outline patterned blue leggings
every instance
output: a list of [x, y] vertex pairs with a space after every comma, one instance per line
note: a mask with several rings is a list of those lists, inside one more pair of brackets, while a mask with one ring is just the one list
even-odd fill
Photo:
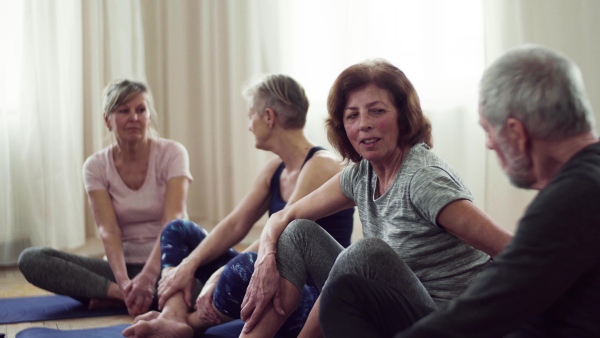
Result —
[[[240, 253], [230, 248], [226, 253], [210, 263], [198, 268], [195, 273], [195, 277], [204, 284], [213, 273], [221, 267], [225, 266], [213, 295], [213, 303], [220, 312], [232, 318], [240, 318], [240, 308], [248, 285], [254, 269], [254, 263], [258, 254], [251, 252]], [[204, 229], [189, 220], [175, 220], [168, 224], [164, 229], [161, 235], [161, 260], [162, 268], [176, 266], [195, 249], [208, 234]], [[318, 287], [312, 285], [304, 285], [302, 291], [299, 305], [286, 321], [277, 334], [296, 336], [302, 328], [312, 307], [319, 295]]]

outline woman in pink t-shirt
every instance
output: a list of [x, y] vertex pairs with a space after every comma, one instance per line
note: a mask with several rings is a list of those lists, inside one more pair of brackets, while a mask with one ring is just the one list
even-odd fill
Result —
[[90, 308], [124, 303], [132, 316], [148, 311], [153, 301], [161, 268], [159, 235], [164, 225], [173, 219], [187, 218], [186, 199], [191, 176], [187, 151], [180, 143], [153, 136], [152, 120], [155, 115], [150, 92], [145, 84], [128, 80], [114, 81], [105, 90], [103, 109], [105, 122], [115, 142], [110, 146], [90, 156], [83, 166], [83, 176], [90, 206], [105, 248], [107, 260], [79, 256], [47, 248], [34, 247], [24, 250], [19, 258], [19, 268], [29, 282], [48, 291], [69, 296], [89, 303]]

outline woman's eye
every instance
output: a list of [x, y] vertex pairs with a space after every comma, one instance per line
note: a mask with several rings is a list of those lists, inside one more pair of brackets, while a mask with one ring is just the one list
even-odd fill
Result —
[[124, 114], [128, 113], [128, 109], [120, 109], [116, 111], [119, 113]]
[[351, 113], [347, 115], [346, 118], [348, 120], [354, 119], [359, 115], [356, 113]]
[[146, 112], [146, 108], [140, 108], [136, 111], [139, 113], [145, 113]]
[[379, 114], [385, 112], [385, 110], [383, 109], [379, 109], [380, 108], [376, 109], [373, 109], [372, 112]]

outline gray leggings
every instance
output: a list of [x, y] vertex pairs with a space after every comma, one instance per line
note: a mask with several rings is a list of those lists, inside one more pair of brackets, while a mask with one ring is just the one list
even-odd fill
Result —
[[[84, 302], [92, 298], [97, 299], [105, 298], [110, 282], [115, 282], [115, 278], [107, 261], [100, 259], [87, 257], [71, 254], [45, 247], [32, 247], [24, 250], [20, 255], [18, 263], [19, 269], [30, 283], [40, 288], [57, 294], [69, 296]], [[128, 277], [132, 278], [142, 270], [144, 264], [127, 264]]]
[[321, 291], [327, 280], [346, 274], [357, 274], [390, 286], [399, 291], [407, 298], [434, 309], [438, 307], [418, 278], [391, 247], [381, 239], [375, 238], [363, 239], [353, 244], [345, 250], [324, 230], [316, 223], [306, 220], [295, 220], [288, 225], [280, 237], [278, 243], [277, 259], [278, 269], [281, 276], [291, 282], [300, 292], [309, 275]]

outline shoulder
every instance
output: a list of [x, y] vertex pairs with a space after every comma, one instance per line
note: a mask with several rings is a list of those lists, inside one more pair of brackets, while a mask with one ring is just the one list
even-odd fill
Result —
[[109, 157], [112, 152], [110, 150], [112, 146], [107, 147], [94, 153], [87, 158], [83, 164], [83, 168], [84, 172], [95, 171], [106, 166], [109, 162]]
[[183, 144], [173, 140], [162, 138], [153, 138], [152, 141], [156, 147], [159, 153], [164, 153], [169, 154], [174, 152], [179, 154], [183, 153], [187, 154], [187, 150]]
[[405, 158], [406, 163], [406, 167], [415, 171], [424, 167], [428, 167], [435, 166], [443, 168], [449, 168], [448, 164], [428, 146], [424, 143], [419, 143], [411, 148], [408, 152]]
[[157, 165], [165, 168], [170, 166], [181, 167], [189, 167], [189, 156], [185, 147], [180, 143], [172, 140], [161, 138], [152, 138], [152, 147], [154, 147], [154, 160]]
[[271, 185], [270, 184], [271, 179], [278, 167], [282, 164], [282, 160], [278, 157], [277, 156], [267, 161], [260, 170], [258, 176], [258, 180], [260, 181], [264, 181], [267, 185]]
[[109, 177], [112, 177], [114, 174], [110, 165], [110, 156], [112, 156], [112, 145], [89, 156], [84, 163], [83, 168], [83, 177], [85, 188], [87, 192], [94, 190], [102, 190], [107, 189]]
[[328, 150], [323, 149], [316, 152], [306, 163], [302, 172], [311, 172], [318, 171], [335, 174], [342, 170], [342, 166], [339, 159], [331, 152]]
[[371, 167], [368, 161], [364, 159], [357, 163], [352, 163], [345, 167], [342, 171], [340, 175], [340, 184], [344, 192], [347, 196], [351, 196], [350, 191], [358, 191], [368, 189], [370, 180], [372, 176]]
[[447, 179], [452, 181], [456, 184], [462, 186], [464, 185], [460, 176], [453, 168], [434, 152], [425, 144], [421, 143], [416, 145], [410, 150], [400, 176], [404, 179], [413, 182], [425, 181], [433, 179]]

